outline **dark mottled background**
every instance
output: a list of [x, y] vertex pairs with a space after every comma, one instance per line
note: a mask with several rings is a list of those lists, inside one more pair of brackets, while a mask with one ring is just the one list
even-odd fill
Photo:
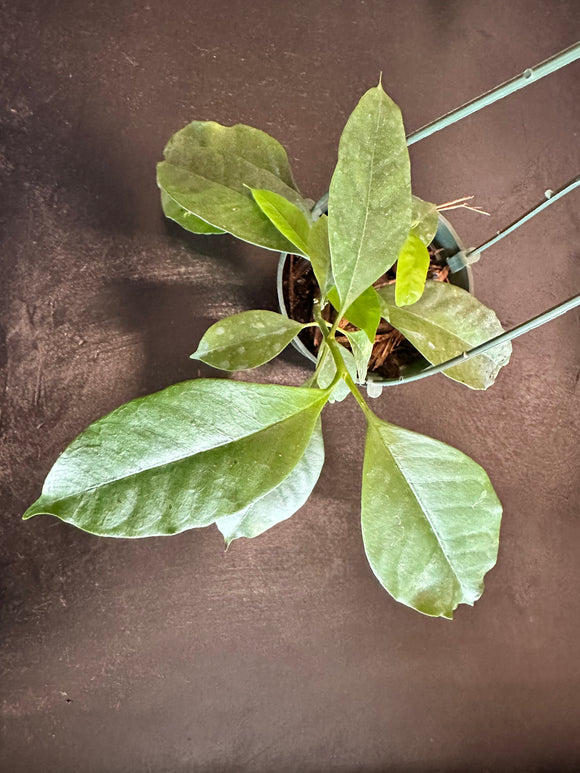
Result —
[[[188, 359], [204, 327], [222, 315], [254, 307], [275, 308], [276, 257], [223, 238], [195, 238], [162, 221], [153, 170], [168, 136], [193, 118], [252, 124], [271, 133], [287, 146], [300, 186], [314, 199], [327, 189], [343, 124], [360, 95], [383, 73], [383, 85], [402, 107], [409, 131], [571, 44], [580, 36], [577, 1], [328, 0], [319, 2], [128, 0], [0, 0], [1, 381], [1, 707], [0, 768], [8, 773], [243, 773], [353, 771], [570, 771], [580, 769], [579, 640], [580, 629], [578, 391], [578, 311], [516, 342], [511, 364], [488, 393], [474, 393], [441, 376], [385, 393], [374, 405], [381, 416], [453, 444], [485, 465], [505, 506], [500, 553], [481, 602], [458, 611], [454, 622], [429, 619], [393, 602], [375, 580], [363, 554], [358, 515], [364, 423], [352, 400], [325, 412], [327, 464], [310, 501], [296, 516], [255, 541], [239, 541], [226, 555], [214, 527], [146, 541], [99, 540], [47, 516], [23, 523], [18, 516], [35, 499], [56, 456], [84, 426], [125, 401], [209, 370]], [[451, 218], [469, 245], [484, 239], [580, 170], [578, 86], [580, 67], [577, 63], [411, 149], [415, 192], [438, 203], [471, 193], [492, 217], [459, 212]], [[477, 295], [510, 327], [579, 291], [578, 194], [573, 194], [484, 256], [474, 275]], [[258, 372], [255, 378], [298, 385], [307, 373], [301, 357], [291, 351]]]

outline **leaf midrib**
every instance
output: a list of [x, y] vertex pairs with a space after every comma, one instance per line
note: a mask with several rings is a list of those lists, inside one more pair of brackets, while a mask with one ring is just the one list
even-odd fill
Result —
[[252, 336], [245, 338], [240, 337], [236, 343], [226, 343], [221, 346], [217, 345], [205, 350], [201, 350], [201, 355], [209, 354], [215, 352], [223, 353], [231, 349], [234, 353], [242, 345], [248, 344], [272, 337], [273, 336], [279, 337], [285, 335], [291, 335], [290, 341], [301, 331], [304, 325], [293, 320], [288, 321], [295, 322], [296, 328], [285, 328], [279, 331], [267, 332], [260, 335]]
[[445, 549], [443, 545], [438, 531], [433, 524], [421, 499], [415, 488], [408, 479], [400, 465], [396, 457], [384, 440], [378, 427], [374, 426], [375, 422], [370, 422], [369, 426], [378, 436], [385, 449], [393, 461], [405, 483], [408, 487], [418, 503], [421, 511], [435, 536], [438, 545], [443, 555], [463, 593], [466, 589]]
[[294, 418], [316, 406], [316, 402], [322, 402], [321, 410], [326, 400], [326, 396], [323, 402], [320, 398], [308, 406], [282, 419], [267, 425], [254, 432], [250, 432], [237, 438], [211, 447], [195, 453], [189, 453], [158, 465], [153, 465], [123, 476], [98, 483], [94, 485], [61, 497], [53, 498], [51, 502], [64, 502], [84, 494], [92, 492], [110, 485], [126, 481], [153, 470], [161, 470], [174, 464], [177, 464], [188, 459], [213, 451], [219, 448], [224, 448], [237, 442], [258, 435], [262, 432], [273, 428], [284, 423], [284, 421]]
[[[227, 233], [225, 229], [190, 209], [189, 209], [165, 188], [164, 186], [160, 185], [163, 191], [187, 214], [197, 217], [215, 228], [219, 228], [223, 231]], [[244, 202], [249, 199], [234, 189], [217, 182], [213, 181], [186, 168], [178, 166], [166, 161], [163, 162], [164, 163], [177, 169], [181, 169], [192, 175], [204, 180], [239, 196]], [[196, 196], [200, 194], [192, 194]]]
[[[185, 207], [173, 196], [168, 192], [165, 188], [161, 187], [161, 190], [183, 211], [185, 215], [188, 215], [198, 219], [214, 228], [220, 229], [224, 233], [228, 233], [219, 226], [217, 226], [204, 218], [200, 215], [189, 210]], [[170, 163], [168, 162], [162, 162], [165, 163]]]
[[[371, 183], [369, 183], [367, 190], [367, 199], [365, 209], [365, 217], [362, 231], [359, 242], [359, 246], [351, 276], [349, 285], [342, 307], [341, 312], [347, 309], [352, 301], [349, 297], [360, 260], [363, 242], [365, 237], [366, 230], [369, 214], [369, 204], [371, 196]], [[376, 140], [378, 132], [378, 128], [381, 120], [381, 115], [383, 107], [383, 100], [381, 99], [379, 103], [379, 108], [377, 112], [377, 122], [374, 133], [370, 167], [370, 175], [371, 181], [374, 176], [374, 167], [376, 148], [377, 144]]]

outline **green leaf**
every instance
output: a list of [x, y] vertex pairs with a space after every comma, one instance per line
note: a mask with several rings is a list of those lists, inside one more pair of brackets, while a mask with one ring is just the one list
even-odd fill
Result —
[[410, 166], [404, 128], [400, 110], [379, 85], [364, 95], [347, 122], [340, 141], [337, 166], [332, 178], [329, 194], [329, 236], [332, 260], [332, 271], [341, 301], [341, 311], [346, 308], [368, 287], [395, 263], [411, 227], [411, 195]]
[[198, 359], [216, 368], [228, 371], [250, 369], [266, 363], [282, 352], [291, 341], [305, 326], [281, 314], [270, 311], [250, 310], [221, 319], [210, 327], [204, 334], [195, 353], [191, 355], [191, 359]]
[[430, 258], [428, 250], [424, 243], [411, 231], [398, 257], [395, 290], [395, 301], [397, 306], [411, 305], [420, 299], [423, 293], [430, 262]]
[[[327, 295], [328, 299], [336, 311], [339, 312], [341, 304], [340, 299], [337, 288], [333, 284], [333, 286], [329, 288]], [[342, 316], [346, 318], [345, 312]]]
[[329, 393], [316, 389], [253, 384], [210, 379], [185, 382], [128, 403], [87, 428], [58, 459], [46, 479], [41, 497], [24, 515], [51, 514], [93, 534], [117, 537], [141, 537], [173, 534], [190, 528], [206, 526], [219, 518], [239, 512], [267, 494], [291, 474], [305, 452]]
[[[381, 317], [381, 309], [380, 300], [374, 287], [371, 286], [364, 291], [348, 308], [342, 315], [349, 322], [360, 329], [365, 331], [370, 341], [374, 342], [376, 333]], [[340, 303], [337, 290], [333, 286], [328, 294], [328, 298], [337, 311]]]
[[[318, 361], [322, 360], [317, 380], [318, 386], [322, 389], [327, 389], [334, 380], [336, 373], [336, 365], [327, 345], [324, 341], [319, 348]], [[353, 380], [357, 381], [357, 372], [356, 363], [353, 354], [340, 344], [339, 350], [345, 365]], [[335, 386], [328, 401], [333, 402], [342, 402], [350, 393], [350, 389], [342, 378]]]
[[228, 547], [234, 539], [242, 537], [251, 538], [258, 536], [273, 526], [287, 519], [303, 506], [310, 495], [319, 477], [324, 461], [324, 446], [320, 419], [319, 418], [303, 455], [288, 476], [269, 492], [239, 512], [217, 520], [216, 525], [224, 537]]
[[323, 214], [320, 218], [314, 221], [296, 206], [283, 197], [271, 191], [252, 189], [252, 195], [260, 208], [282, 234], [296, 247], [294, 251], [310, 260], [318, 283], [324, 294], [326, 288], [330, 271], [330, 254], [328, 241], [327, 216]]
[[[465, 290], [450, 284], [427, 280], [423, 297], [410, 307], [398, 308], [395, 302], [395, 291], [392, 285], [381, 288], [378, 292], [380, 298], [383, 317], [412, 343], [431, 364], [439, 364], [503, 332], [503, 328], [494, 312], [482, 304]], [[486, 389], [493, 384], [501, 367], [508, 363], [511, 353], [511, 343], [507, 342], [445, 371], [445, 375], [474, 389]]]
[[275, 251], [293, 251], [290, 242], [282, 236], [253, 200], [249, 188], [267, 189], [275, 192], [292, 202], [307, 215], [312, 202], [302, 198], [295, 188], [284, 149], [278, 142], [261, 131], [245, 126], [225, 127], [213, 122], [193, 122], [171, 138], [164, 151], [165, 161], [157, 166], [157, 179], [159, 187], [181, 208], [216, 228], [226, 231], [243, 240]]
[[440, 442], [373, 418], [368, 425], [363, 474], [362, 499], [362, 528], [365, 551], [373, 571], [381, 583], [395, 599], [427, 615], [451, 618], [459, 603], [473, 604], [482, 594], [484, 574], [496, 563], [502, 507], [485, 471], [463, 453]]
[[412, 198], [412, 217], [411, 232], [421, 240], [425, 246], [429, 246], [435, 237], [438, 227], [439, 215], [435, 204], [424, 201], [413, 195]]
[[274, 225], [295, 247], [301, 255], [308, 257], [308, 248], [311, 220], [295, 205], [283, 197], [271, 191], [258, 189], [251, 189], [252, 196], [262, 211]]
[[362, 330], [356, 331], [342, 331], [346, 336], [351, 346], [356, 365], [358, 383], [364, 383], [366, 379], [368, 364], [373, 348], [373, 342], [369, 341], [367, 334]]
[[212, 226], [184, 209], [173, 200], [169, 196], [166, 192], [162, 190], [161, 195], [162, 208], [166, 217], [174, 221], [190, 232], [197, 234], [211, 235], [225, 233], [223, 230]]
[[285, 185], [298, 191], [294, 181], [286, 151], [280, 143], [268, 134], [256, 128], [241, 124], [228, 127], [213, 121], [193, 121], [171, 137], [164, 151], [165, 159], [179, 166], [190, 167], [192, 160], [192, 150], [208, 148], [219, 153], [228, 153], [241, 158], [253, 165], [270, 173], [281, 180]]

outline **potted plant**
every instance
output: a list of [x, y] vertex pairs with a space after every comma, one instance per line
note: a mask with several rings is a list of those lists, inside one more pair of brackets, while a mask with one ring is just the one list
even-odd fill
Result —
[[[344, 128], [329, 192], [327, 215], [312, 216], [312, 202], [297, 191], [284, 148], [270, 136], [254, 128], [195, 121], [171, 137], [157, 173], [164, 213], [195, 234], [230, 234], [271, 251], [297, 255], [310, 262], [318, 287], [312, 306], [312, 319], [301, 322], [271, 311], [247, 311], [219, 320], [205, 332], [193, 357], [225, 372], [258, 367], [281, 353], [302, 330], [317, 329], [320, 339], [316, 369], [304, 386], [285, 386], [216, 379], [189, 380], [126, 404], [88, 427], [60, 456], [47, 477], [40, 497], [23, 515], [51, 514], [92, 534], [114, 537], [165, 536], [215, 523], [229, 545], [233, 539], [256, 536], [293, 514], [309, 498], [325, 460], [320, 416], [326, 404], [353, 395], [368, 423], [362, 479], [362, 531], [366, 555], [379, 581], [394, 598], [427, 615], [451, 618], [459, 603], [473, 604], [482, 594], [484, 575], [496, 562], [502, 507], [483, 468], [464, 454], [440, 442], [383, 421], [370, 408], [359, 386], [365, 384], [378, 326], [382, 319], [402, 334], [429, 363], [439, 364], [503, 332], [497, 317], [464, 288], [426, 278], [433, 256], [428, 250], [440, 222], [436, 206], [412, 196], [409, 157], [401, 113], [379, 84], [363, 96]], [[474, 389], [487, 389], [510, 358], [511, 344], [507, 342], [447, 369], [445, 375]], [[396, 265], [396, 281], [375, 286]]]

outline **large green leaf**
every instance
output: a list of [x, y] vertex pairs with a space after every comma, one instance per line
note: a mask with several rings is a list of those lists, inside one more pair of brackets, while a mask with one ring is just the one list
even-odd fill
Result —
[[362, 527], [365, 550], [370, 564], [379, 581], [395, 599], [427, 615], [451, 618], [454, 610], [460, 603], [472, 604], [482, 595], [484, 574], [496, 563], [502, 507], [485, 471], [467, 456], [446, 444], [373, 418], [368, 425], [363, 474], [362, 499]]
[[210, 235], [217, 235], [225, 233], [222, 229], [217, 228], [202, 220], [184, 209], [173, 200], [166, 192], [161, 190], [161, 198], [162, 208], [166, 217], [174, 221], [190, 232], [197, 234]]
[[292, 202], [307, 215], [312, 202], [303, 199], [297, 191], [292, 179], [286, 153], [280, 144], [263, 132], [246, 126], [224, 127], [214, 122], [193, 122], [171, 138], [164, 151], [165, 161], [159, 164], [157, 170], [158, 185], [179, 207], [214, 227], [226, 231], [243, 240], [277, 251], [288, 251], [292, 249], [290, 242], [282, 236], [260, 209], [253, 199], [249, 188], [267, 189], [275, 192]]
[[412, 214], [411, 231], [422, 241], [425, 246], [429, 246], [435, 236], [438, 227], [439, 215], [435, 204], [423, 200], [413, 195], [412, 198]]
[[331, 181], [329, 195], [329, 236], [332, 260], [332, 271], [341, 301], [341, 311], [345, 309], [395, 262], [411, 227], [411, 190], [409, 157], [400, 110], [379, 85], [364, 95], [347, 122], [340, 141], [337, 165]]
[[280, 482], [278, 486], [239, 512], [217, 520], [216, 524], [228, 546], [235, 539], [242, 537], [253, 538], [293, 515], [308, 499], [319, 477], [324, 461], [324, 448], [320, 418], [317, 423], [303, 455], [288, 476]]
[[86, 429], [58, 459], [46, 479], [41, 498], [25, 512], [24, 519], [39, 514], [52, 514], [86, 531], [103, 536], [138, 537], [173, 534], [190, 528], [208, 525], [218, 518], [237, 513], [265, 495], [290, 475], [305, 452], [328, 393], [317, 389], [252, 384], [208, 379], [181, 383], [124, 405]]
[[[395, 302], [395, 290], [392, 285], [381, 288], [378, 292], [381, 302], [383, 317], [409, 340], [430, 363], [439, 364], [502, 333], [503, 329], [495, 313], [463, 289], [447, 283], [427, 281], [423, 295], [413, 306], [398, 308]], [[474, 389], [487, 389], [494, 382], [501, 367], [508, 363], [511, 353], [511, 343], [507, 342], [465, 362], [444, 371], [445, 375]]]
[[282, 352], [291, 341], [305, 326], [279, 313], [262, 310], [250, 310], [221, 319], [210, 327], [204, 334], [195, 353], [190, 357], [202, 361], [216, 368], [229, 371], [254, 368], [267, 362]]
[[398, 257], [395, 290], [395, 301], [397, 306], [411, 305], [417, 302], [423, 293], [430, 262], [430, 256], [427, 248], [420, 238], [411, 231], [408, 236]]

